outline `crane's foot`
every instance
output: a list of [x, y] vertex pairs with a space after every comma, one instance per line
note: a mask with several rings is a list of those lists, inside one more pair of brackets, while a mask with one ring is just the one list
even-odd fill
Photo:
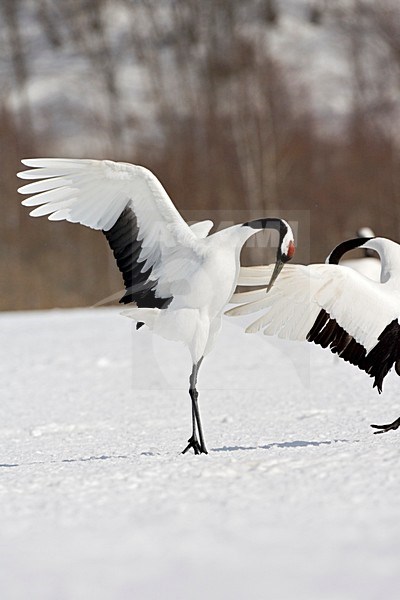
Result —
[[181, 454], [185, 454], [188, 450], [192, 448], [194, 452], [195, 455], [202, 454], [200, 453], [208, 454], [208, 452], [204, 444], [200, 444], [197, 438], [197, 437], [192, 436], [188, 441], [188, 444]]
[[395, 430], [399, 428], [400, 426], [400, 416], [399, 418], [392, 422], [392, 423], [384, 425], [380, 425], [372, 424], [371, 427], [377, 429], [379, 430], [373, 433], [375, 434], [379, 434], [390, 431], [391, 430]]

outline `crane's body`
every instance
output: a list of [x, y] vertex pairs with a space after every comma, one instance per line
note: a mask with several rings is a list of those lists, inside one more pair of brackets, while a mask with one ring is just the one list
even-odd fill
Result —
[[203, 359], [212, 349], [221, 326], [221, 315], [236, 287], [240, 265], [240, 251], [245, 241], [260, 229], [275, 228], [280, 234], [276, 267], [268, 285], [272, 285], [283, 264], [291, 258], [294, 252], [293, 235], [289, 225], [281, 219], [258, 219], [208, 235], [213, 223], [206, 221], [189, 226], [182, 218], [159, 181], [149, 170], [141, 166], [109, 161], [62, 159], [29, 159], [21, 162], [33, 169], [17, 174], [23, 179], [35, 180], [19, 189], [21, 193], [32, 195], [23, 201], [23, 205], [36, 207], [30, 214], [34, 216], [48, 215], [49, 221], [65, 220], [103, 231], [112, 250], [125, 284], [125, 293], [119, 302], [129, 305], [123, 314], [135, 320], [139, 328], [145, 324], [155, 333], [167, 339], [183, 342], [189, 349], [193, 364], [189, 388], [192, 405], [192, 435], [184, 452], [192, 448], [195, 454], [207, 453], [199, 413], [196, 387], [198, 370]]
[[[381, 393], [384, 379], [393, 366], [400, 372], [400, 245], [390, 240], [382, 238], [357, 239], [344, 242], [334, 249], [327, 260], [329, 264], [288, 265], [268, 295], [265, 288], [235, 294], [231, 301], [242, 304], [227, 312], [231, 315], [240, 315], [263, 311], [260, 317], [246, 328], [247, 333], [263, 330], [266, 335], [276, 335], [285, 339], [309, 341], [329, 349], [343, 359], [358, 367], [374, 378], [374, 384]], [[337, 264], [344, 253], [358, 247], [373, 250], [379, 254], [381, 262], [380, 281], [373, 281], [350, 268]], [[272, 269], [268, 267], [241, 267], [238, 285], [262, 286]], [[374, 427], [383, 431], [400, 427], [399, 419], [388, 425]]]
[[254, 234], [254, 230], [238, 225], [221, 231], [197, 241], [199, 252], [199, 261], [192, 273], [190, 280], [182, 280], [175, 290], [174, 296], [166, 309], [133, 307], [123, 311], [123, 315], [144, 323], [155, 333], [170, 340], [183, 342], [189, 349], [194, 364], [211, 351], [220, 330], [223, 311], [235, 289], [240, 267], [239, 259], [242, 246], [249, 237]]
[[366, 256], [358, 259], [351, 259], [343, 261], [341, 265], [352, 269], [374, 281], [380, 281], [381, 267], [380, 261], [378, 258], [370, 256]]

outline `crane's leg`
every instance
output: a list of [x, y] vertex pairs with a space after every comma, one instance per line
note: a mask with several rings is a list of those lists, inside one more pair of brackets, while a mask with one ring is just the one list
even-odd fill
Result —
[[199, 408], [198, 403], [198, 392], [196, 388], [198, 371], [203, 358], [201, 358], [193, 367], [190, 379], [189, 393], [191, 398], [192, 406], [192, 436], [188, 439], [188, 444], [183, 451], [183, 455], [191, 448], [193, 448], [194, 454], [208, 453], [205, 443], [202, 428]]
[[379, 430], [373, 433], [375, 434], [379, 434], [390, 431], [391, 430], [395, 430], [399, 428], [400, 426], [400, 416], [399, 418], [392, 422], [392, 423], [384, 425], [380, 425], [372, 424], [371, 427], [372, 427]]

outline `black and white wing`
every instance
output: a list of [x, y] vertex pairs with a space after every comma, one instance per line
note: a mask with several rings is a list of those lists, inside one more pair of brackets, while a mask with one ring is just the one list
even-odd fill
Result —
[[[398, 340], [400, 332], [399, 317], [399, 300], [387, 292], [382, 284], [369, 280], [353, 270], [335, 265], [316, 264], [307, 266], [286, 264], [271, 290], [267, 293], [265, 288], [234, 294], [230, 302], [241, 304], [226, 312], [230, 315], [242, 315], [262, 311], [261, 316], [247, 327], [247, 333], [263, 330], [266, 335], [276, 335], [285, 339], [310, 341], [329, 349], [345, 360], [357, 366], [375, 378], [375, 385], [381, 390], [383, 378], [400, 356]], [[253, 287], [267, 284], [273, 271], [274, 266], [241, 268], [238, 285]]]
[[198, 242], [199, 237], [190, 228], [178, 212], [158, 179], [147, 169], [141, 166], [109, 161], [62, 159], [30, 159], [22, 161], [24, 165], [34, 168], [17, 174], [21, 179], [36, 180], [18, 189], [20, 193], [30, 195], [21, 204], [35, 208], [29, 213], [34, 217], [48, 215], [49, 221], [65, 220], [103, 231], [109, 243], [124, 279], [126, 291], [121, 303], [135, 302], [139, 306], [163, 308], [187, 283], [191, 274], [203, 257]]

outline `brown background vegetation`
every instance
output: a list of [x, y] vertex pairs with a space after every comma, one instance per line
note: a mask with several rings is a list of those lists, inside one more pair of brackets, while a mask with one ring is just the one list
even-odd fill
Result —
[[[378, 3], [356, 0], [343, 3], [309, 1], [307, 20], [322, 33], [334, 25], [341, 34], [352, 75], [351, 97], [340, 127], [325, 127], [321, 113], [310, 100], [310, 91], [268, 46], [268, 34], [279, 26], [285, 3], [271, 0], [165, 0], [146, 0], [140, 3], [127, 0], [90, 2], [86, 0], [38, 1], [31, 16], [42, 38], [55, 54], [68, 54], [73, 46], [79, 53], [102, 98], [103, 114], [87, 116], [99, 129], [99, 140], [93, 149], [64, 147], [51, 128], [52, 116], [48, 116], [49, 127], [37, 127], [27, 91], [30, 75], [29, 57], [33, 50], [24, 46], [24, 11], [27, 0], [2, 0], [1, 41], [10, 58], [9, 89], [4, 88], [0, 104], [0, 199], [1, 203], [0, 242], [1, 309], [17, 309], [91, 305], [121, 289], [121, 281], [102, 234], [66, 223], [49, 223], [44, 219], [32, 220], [18, 198], [15, 173], [21, 169], [20, 158], [30, 156], [63, 155], [98, 157], [144, 164], [157, 174], [176, 204], [188, 219], [211, 217], [217, 222], [221, 214], [296, 216], [298, 220], [298, 262], [323, 260], [335, 243], [353, 235], [358, 227], [369, 224], [377, 234], [398, 240], [400, 228], [400, 172], [398, 111], [400, 86], [400, 8], [397, 2], [382, 0]], [[152, 108], [152, 127], [143, 127], [140, 118], [123, 99], [117, 65], [123, 56], [140, 65], [146, 76], [147, 98]], [[129, 37], [110, 36], [109, 11], [120, 4], [129, 18]], [[243, 22], [247, 19], [256, 25], [251, 36], [244, 34]], [[15, 106], [10, 101], [11, 92], [20, 99]]]

